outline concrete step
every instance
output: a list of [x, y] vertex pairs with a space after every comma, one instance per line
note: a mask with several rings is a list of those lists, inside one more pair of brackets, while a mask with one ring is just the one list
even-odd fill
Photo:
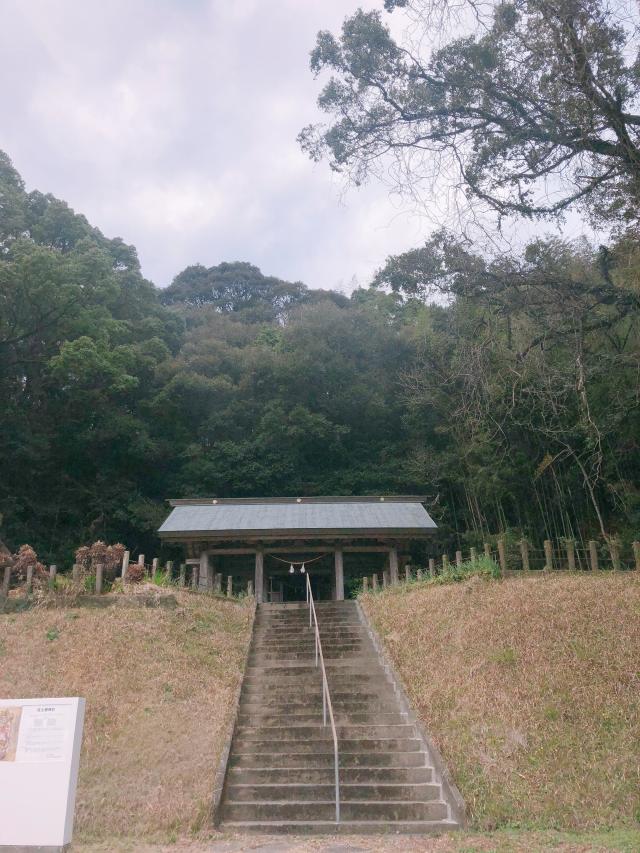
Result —
[[[270, 768], [270, 767], [307, 769], [334, 768], [334, 757], [333, 750], [321, 753], [284, 752], [272, 744], [269, 749], [258, 753], [254, 750], [243, 751], [233, 748], [229, 761], [230, 767], [254, 768]], [[357, 767], [401, 768], [412, 767], [423, 767], [427, 766], [425, 753], [420, 751], [398, 751], [348, 752], [341, 749], [339, 755], [340, 770]]]
[[[225, 800], [222, 809], [223, 820], [228, 821], [248, 820], [257, 821], [305, 821], [330, 820], [335, 817], [335, 801], [331, 800], [311, 802], [303, 800], [282, 802], [270, 802], [254, 801], [232, 802]], [[387, 801], [349, 801], [341, 799], [340, 810], [342, 820], [376, 820], [391, 821], [414, 820], [445, 820], [449, 816], [446, 804], [440, 801], [417, 802]]]
[[[240, 713], [236, 722], [240, 727], [253, 726], [285, 727], [303, 725], [322, 725], [323, 717], [322, 708], [320, 704], [316, 710], [294, 713], [286, 708], [276, 714], [265, 713], [264, 710], [253, 713]], [[407, 723], [407, 715], [397, 711], [378, 713], [367, 711], [347, 713], [338, 712], [334, 706], [334, 718], [337, 726], [374, 724], [379, 725], [398, 725]], [[361, 706], [367, 708], [366, 703]]]
[[449, 820], [418, 821], [352, 820], [342, 819], [337, 825], [334, 819], [330, 820], [305, 821], [301, 820], [275, 821], [225, 821], [224, 826], [231, 832], [260, 835], [266, 834], [345, 835], [374, 835], [402, 834], [437, 835], [457, 829], [459, 824]]
[[[297, 677], [305, 675], [320, 675], [320, 664], [316, 666], [313, 656], [306, 659], [285, 659], [271, 660], [263, 662], [251, 662], [246, 668], [246, 677], [254, 677], [260, 675], [271, 678], [279, 673], [292, 674]], [[383, 672], [378, 660], [374, 655], [356, 655], [333, 657], [327, 655], [324, 659], [327, 675], [334, 671], [338, 673], [345, 671], [359, 670], [364, 673], [373, 672]]]
[[[229, 769], [228, 784], [334, 784], [334, 771], [333, 766], [319, 768], [293, 768], [271, 767], [254, 768], [248, 767], [234, 767]], [[384, 784], [401, 783], [407, 784], [433, 782], [433, 769], [429, 767], [340, 767], [339, 776], [341, 783], [371, 783], [376, 782]]]
[[[230, 784], [227, 788], [227, 799], [229, 803], [250, 802], [270, 802], [307, 801], [311, 802], [330, 801], [335, 797], [335, 784], [301, 783], [296, 782], [283, 784]], [[347, 783], [340, 781], [340, 799], [346, 801], [375, 801], [430, 802], [439, 799], [441, 786], [429, 783], [408, 784], [404, 783]]]
[[[272, 727], [263, 725], [241, 725], [236, 728], [237, 737], [244, 741], [259, 740], [263, 741], [272, 739], [276, 742], [284, 743], [332, 737], [331, 725], [318, 724], [314, 725], [298, 724], [291, 724], [287, 726]], [[416, 736], [415, 726], [403, 721], [399, 724], [386, 725], [382, 724], [360, 725], [336, 725], [336, 729], [339, 745], [344, 741], [355, 741], [362, 738], [370, 740], [388, 738], [397, 738], [401, 739], [412, 738]]]
[[[320, 684], [310, 684], [303, 688], [295, 685], [283, 686], [269, 690], [268, 686], [261, 682], [254, 685], [243, 686], [241, 696], [242, 706], [259, 704], [263, 708], [287, 706], [296, 707], [318, 707], [318, 703], [322, 704], [322, 688]], [[330, 694], [334, 709], [344, 707], [344, 703], [363, 702], [373, 702], [379, 705], [387, 705], [397, 701], [392, 688], [388, 683], [382, 682], [378, 684], [370, 683], [356, 693], [349, 691], [347, 687], [330, 686]]]
[[[417, 738], [374, 738], [342, 739], [339, 744], [339, 752], [365, 753], [379, 751], [404, 752], [419, 751], [421, 746]], [[333, 740], [330, 734], [329, 737], [316, 737], [300, 741], [294, 740], [288, 750], [291, 754], [321, 754], [329, 752], [333, 755]], [[243, 753], [261, 753], [272, 752], [279, 742], [266, 738], [245, 737], [241, 735], [233, 738], [233, 749]]]

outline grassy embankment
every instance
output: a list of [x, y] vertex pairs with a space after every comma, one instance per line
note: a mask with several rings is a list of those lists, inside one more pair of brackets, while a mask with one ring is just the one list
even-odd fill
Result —
[[87, 712], [77, 801], [75, 836], [84, 839], [122, 836], [165, 840], [198, 831], [207, 822], [215, 770], [249, 638], [250, 605], [177, 591], [177, 609], [124, 608], [91, 609], [71, 607], [52, 610], [39, 607], [20, 613], [0, 615], [0, 695], [14, 697], [81, 695], [87, 698]]
[[482, 576], [451, 584], [415, 583], [363, 596], [364, 607], [380, 633], [416, 708], [441, 750], [468, 805], [472, 826], [484, 830], [508, 826], [570, 830], [627, 829], [634, 835], [640, 821], [640, 578], [635, 574], [572, 575], [559, 573], [497, 580]]

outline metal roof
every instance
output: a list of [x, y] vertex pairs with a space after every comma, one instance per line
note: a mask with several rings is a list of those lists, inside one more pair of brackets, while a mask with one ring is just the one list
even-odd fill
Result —
[[422, 505], [419, 497], [384, 497], [371, 498], [332, 498], [254, 499], [234, 500], [214, 499], [191, 501], [172, 501], [173, 509], [159, 530], [161, 537], [174, 539], [191, 538], [196, 535], [223, 536], [294, 534], [325, 535], [336, 534], [367, 535], [392, 534], [408, 536], [420, 536], [435, 530], [436, 526]]

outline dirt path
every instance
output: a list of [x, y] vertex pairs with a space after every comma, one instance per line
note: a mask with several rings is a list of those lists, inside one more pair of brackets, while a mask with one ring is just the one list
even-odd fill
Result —
[[312, 838], [299, 836], [284, 837], [218, 834], [196, 840], [178, 840], [170, 844], [151, 844], [134, 840], [108, 840], [103, 842], [74, 844], [72, 849], [78, 853], [172, 853], [288, 853], [400, 853], [548, 853], [604, 853], [611, 850], [620, 853], [636, 853], [640, 848], [640, 829], [607, 833], [571, 834], [551, 832], [508, 831], [484, 834], [458, 833], [436, 837], [398, 835], [381, 837], [361, 836]]

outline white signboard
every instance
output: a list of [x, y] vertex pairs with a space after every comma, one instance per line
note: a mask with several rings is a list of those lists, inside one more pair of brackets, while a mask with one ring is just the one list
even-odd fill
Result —
[[40, 698], [17, 700], [0, 700], [0, 853], [3, 847], [37, 847], [61, 848], [71, 843], [84, 713], [85, 700], [81, 698]]

